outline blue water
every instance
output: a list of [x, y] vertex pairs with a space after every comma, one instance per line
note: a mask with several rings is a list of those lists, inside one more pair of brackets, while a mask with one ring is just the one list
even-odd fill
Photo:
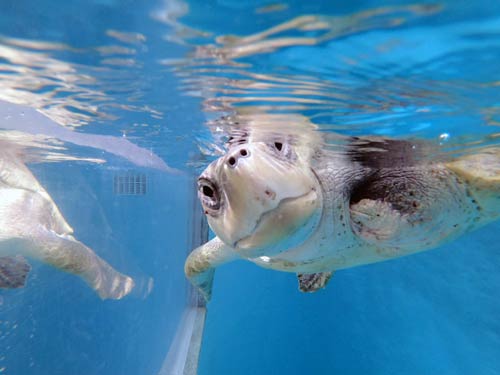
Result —
[[[35, 261], [26, 288], [0, 292], [0, 374], [107, 374], [112, 375], [159, 374], [186, 308], [188, 288], [182, 269], [193, 232], [193, 178], [212, 160], [223, 152], [226, 133], [257, 115], [285, 114], [317, 126], [317, 131], [424, 138], [440, 146], [443, 152], [461, 153], [498, 143], [500, 118], [500, 6], [496, 0], [423, 2], [396, 1], [302, 2], [164, 0], [140, 4], [130, 1], [99, 0], [87, 1], [4, 1], [0, 6], [0, 100], [22, 106], [24, 121], [0, 121], [0, 139], [25, 146], [30, 168], [75, 230], [75, 236], [118, 269], [134, 277], [138, 285], [132, 294], [119, 301], [102, 301], [81, 280]], [[213, 298], [209, 305], [199, 364], [199, 375], [292, 374], [500, 374], [500, 304], [497, 296], [500, 285], [500, 224], [494, 223], [440, 249], [388, 262], [339, 271], [324, 291], [306, 295], [298, 292], [294, 275], [264, 270], [244, 261], [222, 266], [216, 273]], [[147, 175], [146, 195], [118, 195], [114, 190], [114, 179], [125, 174]], [[27, 125], [28, 108], [40, 110], [44, 117]], [[124, 149], [124, 140], [140, 149]]]

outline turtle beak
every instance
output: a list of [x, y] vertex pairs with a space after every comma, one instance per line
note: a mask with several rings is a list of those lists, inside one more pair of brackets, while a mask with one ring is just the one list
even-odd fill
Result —
[[201, 202], [206, 214], [213, 216], [217, 215], [220, 210], [221, 206], [221, 198], [220, 189], [215, 179], [214, 179], [209, 176], [201, 176], [198, 180], [198, 196]]

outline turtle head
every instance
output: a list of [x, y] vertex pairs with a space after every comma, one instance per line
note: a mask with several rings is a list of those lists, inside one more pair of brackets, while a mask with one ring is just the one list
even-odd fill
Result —
[[271, 141], [255, 141], [233, 144], [225, 155], [212, 163], [198, 179], [198, 193], [210, 226], [215, 233], [223, 242], [232, 247], [242, 255], [249, 258], [258, 256], [275, 254], [297, 245], [304, 241], [309, 233], [316, 227], [321, 215], [322, 203], [322, 193], [320, 184], [311, 167], [311, 152], [305, 147], [294, 144], [291, 140], [276, 139]]

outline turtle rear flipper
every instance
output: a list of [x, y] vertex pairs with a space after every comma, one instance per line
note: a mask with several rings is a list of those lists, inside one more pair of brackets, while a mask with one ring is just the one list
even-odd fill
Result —
[[477, 202], [487, 218], [491, 220], [500, 217], [500, 147], [487, 148], [476, 153], [460, 157], [446, 164], [447, 168], [451, 170], [462, 182], [466, 183], [472, 196]]
[[21, 256], [8, 256], [6, 257], [0, 257], [0, 288], [5, 288], [10, 289], [21, 288], [25, 286], [26, 280], [31, 268], [28, 262]]
[[334, 272], [322, 272], [318, 273], [307, 274], [303, 273], [297, 274], [297, 276], [299, 283], [299, 290], [306, 293], [315, 292], [326, 287], [327, 284], [331, 278]]

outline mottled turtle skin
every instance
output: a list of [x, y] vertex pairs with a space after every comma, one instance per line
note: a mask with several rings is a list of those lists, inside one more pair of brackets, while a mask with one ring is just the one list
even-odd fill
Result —
[[319, 135], [305, 139], [293, 136], [268, 135], [258, 137], [244, 136], [232, 140], [227, 154], [212, 163], [198, 179], [199, 195], [210, 225], [217, 237], [193, 251], [185, 263], [186, 275], [208, 300], [211, 294], [214, 269], [219, 265], [238, 258], [246, 259], [266, 268], [297, 273], [300, 290], [310, 292], [324, 287], [335, 270], [391, 259], [434, 248], [500, 217], [500, 148], [492, 148], [451, 160], [425, 157], [434, 150], [424, 142], [386, 139], [372, 137], [347, 139], [341, 151], [327, 148]]
[[25, 257], [33, 258], [80, 277], [104, 299], [120, 299], [129, 293], [134, 286], [134, 281], [129, 277], [120, 273], [98, 256], [89, 248], [72, 236], [73, 231], [48, 193], [40, 184], [24, 163], [19, 151], [11, 148], [7, 144], [0, 142], [0, 288], [19, 288], [24, 286], [29, 272], [31, 268]]

